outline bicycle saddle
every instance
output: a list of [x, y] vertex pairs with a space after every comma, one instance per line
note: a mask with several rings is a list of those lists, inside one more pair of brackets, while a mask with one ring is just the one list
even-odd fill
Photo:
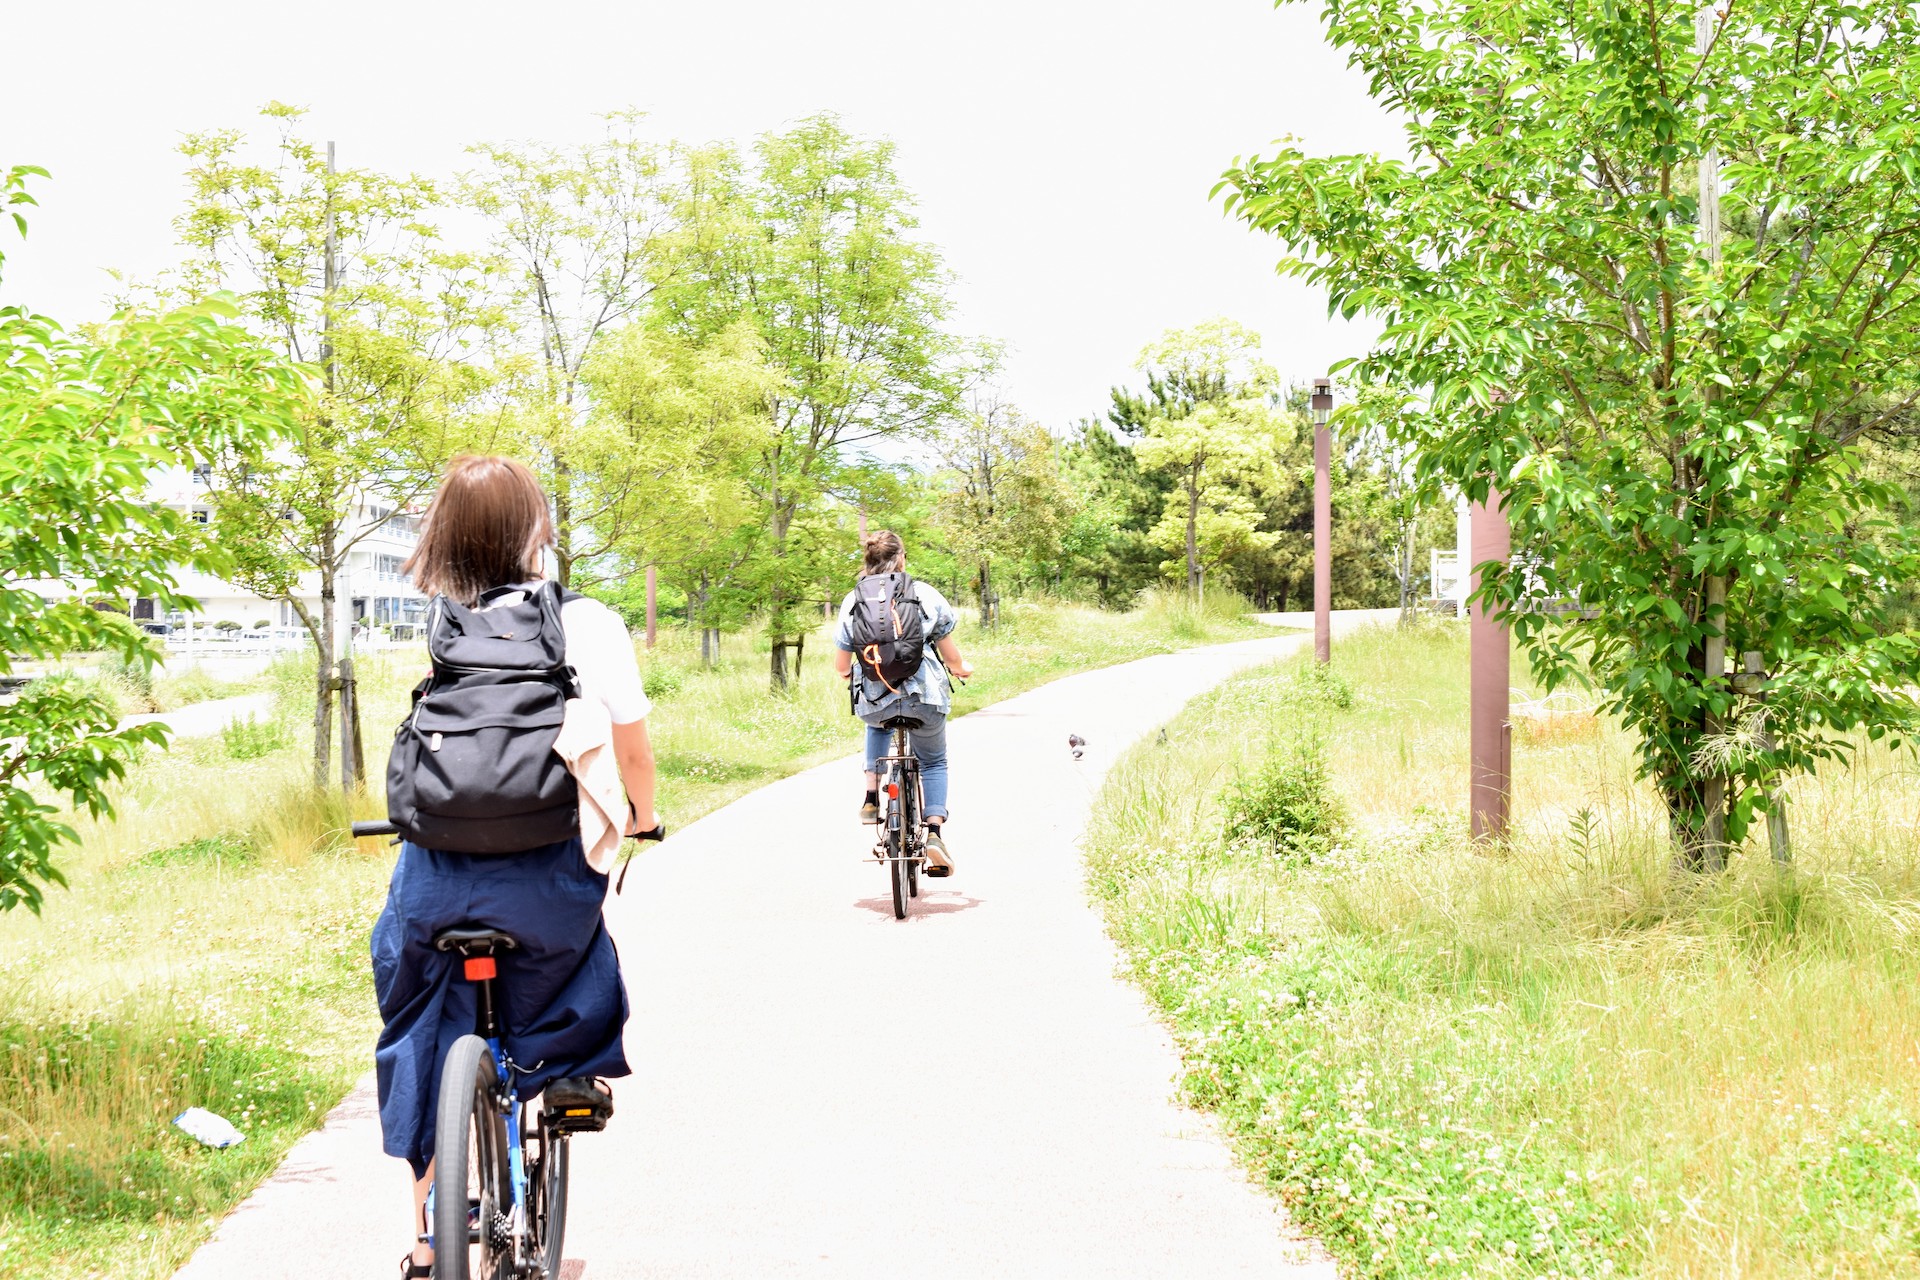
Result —
[[924, 727], [923, 721], [916, 717], [903, 717], [891, 717], [884, 721], [880, 727], [887, 730], [902, 729], [914, 730]]
[[517, 940], [510, 935], [497, 930], [475, 927], [455, 927], [440, 931], [433, 938], [435, 949], [442, 951], [459, 950], [464, 954], [470, 951], [512, 950], [518, 947]]

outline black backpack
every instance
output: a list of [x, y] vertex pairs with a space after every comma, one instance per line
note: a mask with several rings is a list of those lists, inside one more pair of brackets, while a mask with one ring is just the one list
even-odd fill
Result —
[[[578, 835], [578, 785], [554, 748], [569, 697], [578, 696], [577, 676], [567, 659], [560, 605], [573, 595], [547, 582], [503, 587], [483, 594], [476, 610], [437, 596], [428, 607], [428, 646], [433, 672], [414, 689], [412, 710], [397, 731], [386, 774], [389, 819], [408, 841], [435, 850], [491, 855], [520, 853]], [[517, 591], [525, 596], [516, 602], [484, 607]]]
[[854, 607], [849, 617], [849, 635], [861, 676], [885, 692], [869, 690], [869, 703], [881, 703], [890, 695], [898, 695], [901, 685], [919, 670], [925, 653], [925, 617], [911, 577], [903, 571], [867, 576], [856, 585]]

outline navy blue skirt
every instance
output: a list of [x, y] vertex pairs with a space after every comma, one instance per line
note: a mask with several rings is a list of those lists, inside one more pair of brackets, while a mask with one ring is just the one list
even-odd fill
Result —
[[460, 972], [461, 957], [433, 949], [432, 937], [453, 926], [487, 927], [510, 933], [521, 945], [497, 958], [506, 1051], [515, 1063], [533, 1069], [521, 1077], [521, 1097], [532, 1097], [553, 1079], [572, 1076], [620, 1077], [629, 1074], [621, 1037], [629, 1009], [615, 948], [601, 915], [608, 879], [587, 864], [578, 838], [512, 856], [476, 856], [431, 850], [405, 843], [391, 880], [388, 901], [372, 932], [371, 949], [377, 1000], [384, 1024], [375, 1053], [385, 1152], [410, 1162], [418, 1178], [433, 1153], [440, 1066], [455, 1039], [475, 1031], [475, 991]]

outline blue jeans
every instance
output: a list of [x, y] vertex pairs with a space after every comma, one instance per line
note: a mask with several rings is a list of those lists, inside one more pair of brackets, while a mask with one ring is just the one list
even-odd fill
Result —
[[[921, 708], [924, 726], [909, 733], [912, 749], [919, 762], [924, 802], [924, 817], [944, 819], [948, 816], [947, 802], [949, 778], [946, 751], [946, 717]], [[867, 772], [877, 772], [878, 759], [890, 752], [891, 731], [869, 725], [866, 734], [865, 761]]]

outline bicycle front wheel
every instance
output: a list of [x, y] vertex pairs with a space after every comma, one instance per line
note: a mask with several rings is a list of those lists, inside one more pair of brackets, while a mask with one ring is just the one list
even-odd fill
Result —
[[511, 1203], [504, 1117], [495, 1099], [499, 1073], [486, 1041], [472, 1034], [456, 1040], [444, 1064], [438, 1101], [434, 1185], [434, 1280], [511, 1280], [512, 1251], [509, 1231]]
[[910, 843], [906, 819], [908, 806], [896, 785], [889, 788], [896, 793], [889, 799], [886, 828], [886, 844], [894, 910], [897, 920], [906, 918], [909, 897], [908, 878]]

